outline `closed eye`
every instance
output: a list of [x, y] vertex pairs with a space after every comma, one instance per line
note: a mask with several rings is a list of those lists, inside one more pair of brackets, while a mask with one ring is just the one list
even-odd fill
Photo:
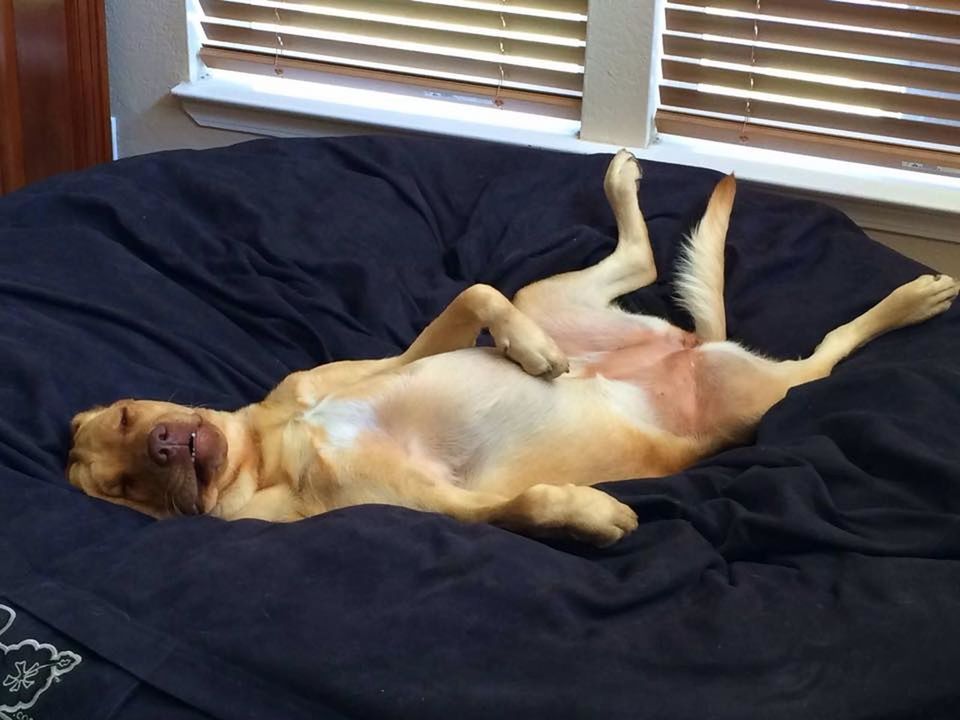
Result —
[[121, 408], [120, 425], [120, 429], [125, 431], [129, 427], [131, 420], [129, 411], [126, 405]]

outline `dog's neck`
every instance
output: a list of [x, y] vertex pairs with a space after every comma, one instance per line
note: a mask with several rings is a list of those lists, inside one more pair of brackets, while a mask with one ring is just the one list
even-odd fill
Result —
[[249, 511], [255, 496], [280, 485], [290, 486], [292, 478], [285, 462], [284, 443], [264, 440], [275, 433], [282, 433], [291, 418], [289, 408], [282, 405], [268, 402], [260, 402], [233, 412], [210, 411], [211, 420], [216, 423], [227, 440], [228, 451], [226, 464], [217, 481], [218, 496], [214, 507], [210, 514], [227, 519], [261, 515]]
[[227, 443], [227, 453], [225, 465], [219, 473], [216, 482], [216, 502], [210, 514], [220, 517], [228, 518], [236, 513], [239, 508], [246, 504], [257, 489], [257, 479], [260, 475], [259, 470], [262, 461], [259, 434], [249, 407], [233, 412], [204, 410], [205, 419], [215, 425], [224, 436]]

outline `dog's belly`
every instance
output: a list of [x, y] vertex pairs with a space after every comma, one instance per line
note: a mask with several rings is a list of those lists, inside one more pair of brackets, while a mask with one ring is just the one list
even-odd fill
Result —
[[702, 431], [704, 422], [702, 407], [703, 376], [702, 347], [695, 336], [673, 327], [669, 333], [643, 333], [636, 344], [578, 358], [572, 363], [574, 377], [586, 379], [596, 377], [614, 382], [606, 390], [615, 397], [631, 395], [629, 388], [642, 390], [642, 399], [645, 406], [636, 421], [653, 425], [677, 435], [690, 435]]
[[612, 422], [644, 429], [668, 429], [688, 424], [693, 398], [689, 351], [657, 347], [653, 357], [647, 348], [621, 348], [617, 357], [593, 358], [607, 363], [593, 372], [578, 371], [551, 381], [531, 377], [494, 350], [475, 348], [426, 358], [410, 366], [404, 378], [377, 403], [378, 425], [391, 437], [402, 443], [411, 456], [432, 460], [448, 469], [447, 480], [468, 488], [484, 484], [484, 477], [523, 455], [525, 447], [577, 442], [586, 426], [603, 427]]
[[514, 467], [531, 447], [548, 447], [554, 444], [575, 445], [588, 435], [583, 429], [611, 427], [610, 423], [685, 434], [696, 414], [695, 374], [698, 350], [683, 347], [683, 339], [672, 335], [667, 343], [651, 342], [579, 359], [573, 372], [550, 382], [529, 375], [494, 349], [476, 347], [421, 359], [379, 386], [374, 396], [325, 399], [303, 417], [326, 430], [326, 442], [335, 448], [347, 448], [365, 437], [382, 436], [399, 445], [431, 479], [471, 488], [484, 487], [491, 475], [522, 470]]
[[383, 431], [401, 444], [411, 456], [445, 467], [448, 480], [460, 486], [470, 486], [501, 458], [564, 415], [562, 381], [548, 381], [532, 377], [495, 350], [487, 348], [473, 348], [425, 358], [408, 366], [377, 404], [378, 422]]

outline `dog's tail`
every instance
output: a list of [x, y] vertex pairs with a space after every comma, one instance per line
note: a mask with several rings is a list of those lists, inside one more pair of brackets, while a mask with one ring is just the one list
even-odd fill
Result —
[[736, 190], [735, 177], [731, 174], [720, 181], [714, 189], [703, 217], [682, 247], [674, 284], [680, 303], [694, 318], [696, 335], [703, 341], [721, 341], [726, 339], [726, 325], [724, 299], [724, 249], [727, 230]]

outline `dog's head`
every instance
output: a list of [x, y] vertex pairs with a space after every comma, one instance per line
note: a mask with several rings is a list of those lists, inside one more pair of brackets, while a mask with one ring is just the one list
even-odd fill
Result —
[[158, 518], [210, 512], [217, 500], [218, 483], [227, 465], [228, 445], [224, 430], [217, 425], [217, 413], [163, 402], [138, 400], [121, 400], [110, 405], [79, 413], [72, 421], [72, 446], [68, 457], [67, 475], [70, 482], [92, 496], [134, 508]]

